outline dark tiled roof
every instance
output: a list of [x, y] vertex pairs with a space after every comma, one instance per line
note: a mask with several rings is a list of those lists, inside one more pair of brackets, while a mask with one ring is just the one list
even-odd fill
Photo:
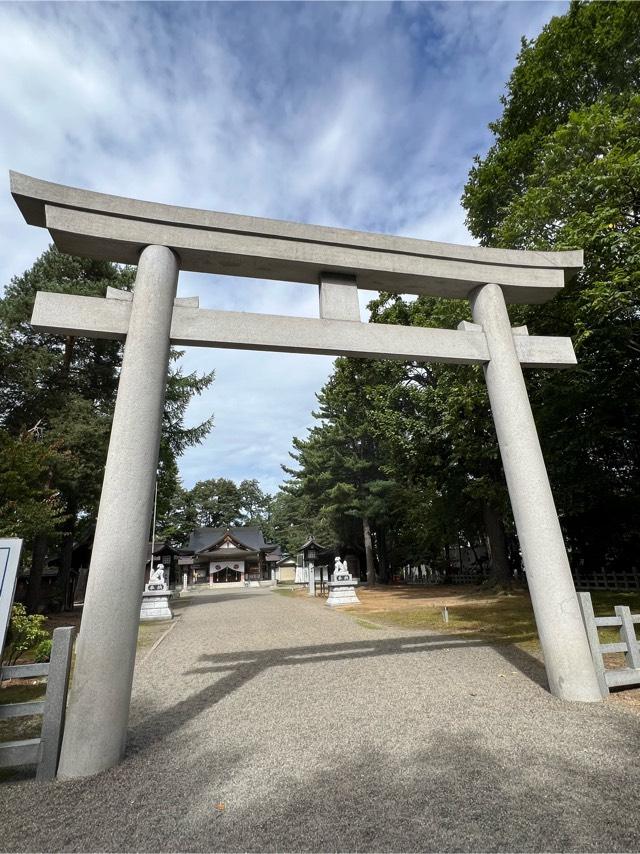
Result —
[[265, 548], [265, 543], [263, 534], [260, 528], [256, 526], [241, 526], [243, 527], [219, 528], [198, 528], [193, 531], [189, 539], [188, 549], [197, 552], [215, 545], [222, 539], [227, 531], [233, 539], [252, 550], [259, 551]]
[[[166, 553], [178, 556], [184, 554], [184, 550], [182, 549], [172, 547], [168, 541], [162, 541], [156, 540], [154, 544], [154, 557], [158, 557], [162, 554]], [[150, 562], [152, 544], [149, 542], [147, 545], [146, 561]]]
[[319, 550], [325, 548], [319, 544], [314, 538], [310, 538], [298, 549], [298, 553], [303, 551], [311, 546], [315, 546]]

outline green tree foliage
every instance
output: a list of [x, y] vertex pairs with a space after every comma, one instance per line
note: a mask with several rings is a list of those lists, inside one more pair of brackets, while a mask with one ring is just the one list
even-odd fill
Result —
[[[580, 365], [573, 371], [526, 371], [527, 384], [572, 560], [593, 567], [637, 565], [640, 497], [640, 336], [639, 332], [640, 234], [640, 5], [631, 3], [572, 3], [566, 15], [552, 19], [536, 40], [524, 42], [503, 99], [503, 115], [491, 125], [496, 140], [484, 158], [476, 158], [463, 196], [471, 232], [483, 245], [543, 250], [584, 248], [586, 265], [560, 295], [546, 305], [510, 308], [513, 325], [526, 323], [531, 334], [572, 336]], [[437, 557], [459, 539], [472, 543], [487, 537], [495, 581], [508, 582], [519, 555], [482, 370], [466, 366], [404, 364], [387, 369], [352, 368], [340, 360], [321, 398], [320, 425], [294, 446], [299, 468], [286, 488], [299, 502], [288, 509], [292, 521], [296, 508], [330, 518], [334, 531], [350, 513], [361, 518], [373, 498], [392, 564]], [[420, 297], [412, 302], [384, 293], [370, 305], [373, 322], [452, 328], [469, 316], [468, 303]], [[359, 459], [349, 444], [364, 435], [369, 452]]]
[[515, 321], [527, 323], [531, 333], [571, 335], [579, 361], [577, 371], [528, 373], [530, 393], [553, 485], [574, 560], [596, 567], [612, 564], [622, 567], [635, 564], [640, 543], [638, 508], [640, 504], [640, 387], [640, 43], [640, 5], [631, 3], [573, 4], [566, 16], [553, 19], [534, 42], [524, 44], [507, 90], [502, 118], [492, 126], [497, 139], [485, 158], [475, 161], [464, 196], [470, 230], [483, 244], [540, 250], [584, 248], [585, 267], [552, 302], [511, 312]]
[[197, 482], [191, 490], [180, 489], [175, 493], [172, 503], [160, 521], [160, 536], [184, 543], [195, 527], [229, 527], [247, 525], [258, 525], [268, 531], [271, 497], [262, 491], [256, 479], [246, 479], [237, 484], [226, 478], [213, 478]]
[[319, 515], [311, 499], [302, 491], [289, 484], [277, 492], [273, 498], [270, 507], [269, 517], [264, 527], [266, 537], [272, 542], [279, 543], [286, 554], [295, 554], [306, 541], [312, 537], [320, 544], [326, 547], [332, 546], [337, 540], [337, 534], [324, 515]]
[[208, 527], [224, 527], [237, 524], [241, 514], [241, 503], [239, 489], [233, 481], [222, 478], [198, 481], [190, 492], [190, 498], [196, 510], [196, 522], [199, 526]]
[[313, 514], [334, 533], [334, 542], [343, 548], [356, 545], [363, 548], [369, 584], [375, 584], [377, 576], [388, 577], [388, 549], [387, 536], [396, 485], [386, 474], [381, 463], [386, 457], [382, 449], [383, 433], [375, 428], [372, 418], [373, 411], [384, 410], [389, 390], [402, 367], [394, 364], [352, 359], [337, 359], [333, 374], [318, 396], [319, 407], [314, 417], [321, 423], [310, 431], [306, 439], [293, 439], [293, 456], [298, 468], [284, 467], [291, 479], [283, 489], [298, 501], [306, 519]]
[[[450, 546], [461, 541], [472, 544], [488, 539], [491, 555], [492, 580], [504, 585], [509, 583], [513, 568], [507, 559], [505, 533], [506, 490], [482, 371], [478, 367], [435, 364], [431, 365], [409, 363], [404, 366], [386, 406], [374, 416], [374, 422], [385, 437], [384, 447], [391, 453], [385, 468], [406, 491], [405, 513], [397, 513], [398, 524], [396, 561], [416, 562], [427, 557], [436, 566]], [[422, 297], [407, 303], [399, 297], [384, 294], [370, 305], [372, 322], [454, 329], [460, 320], [469, 319], [469, 307], [464, 301]]]
[[23, 604], [15, 604], [12, 609], [12, 613], [7, 634], [7, 640], [3, 652], [2, 663], [8, 666], [15, 664], [21, 656], [32, 650], [36, 650], [39, 660], [46, 660], [46, 655], [50, 650], [48, 633], [43, 627], [46, 618], [39, 614], [28, 615]]
[[[39, 606], [41, 574], [52, 544], [62, 549], [61, 589], [66, 592], [73, 540], [91, 530], [95, 522], [122, 354], [122, 345], [117, 341], [57, 335], [37, 331], [29, 323], [37, 290], [103, 297], [108, 286], [130, 290], [136, 271], [109, 263], [69, 257], [51, 247], [26, 272], [10, 282], [0, 303], [0, 434], [5, 445], [12, 444], [17, 462], [2, 471], [2, 495], [8, 488], [24, 490], [19, 499], [0, 504], [0, 527], [10, 528], [28, 541], [32, 554], [28, 606], [33, 611]], [[201, 440], [211, 427], [211, 420], [193, 428], [184, 428], [184, 413], [191, 397], [202, 392], [213, 380], [211, 373], [201, 377], [172, 369], [169, 377], [163, 427], [160, 467], [161, 492], [164, 503], [171, 502], [171, 493], [179, 488], [176, 459], [185, 447]], [[37, 508], [43, 511], [38, 522]]]
[[[497, 581], [508, 583], [511, 573], [506, 553], [504, 522], [505, 490], [481, 371], [470, 367], [338, 359], [333, 374], [318, 397], [317, 425], [304, 440], [294, 439], [293, 457], [298, 468], [285, 468], [291, 478], [282, 489], [291, 499], [283, 516], [298, 541], [312, 517], [327, 524], [337, 545], [360, 545], [368, 559], [368, 578], [374, 581], [376, 574], [384, 579], [404, 563], [428, 560], [435, 566], [441, 565], [448, 548], [460, 540], [479, 542], [487, 529], [493, 554], [493, 566]], [[422, 298], [410, 303], [384, 294], [370, 305], [372, 322], [440, 327], [454, 325], [470, 311], [465, 303]]]
[[2, 486], [0, 493], [0, 537], [19, 537], [30, 541], [40, 533], [53, 535], [64, 520], [64, 509], [58, 491], [49, 485], [53, 468], [60, 466], [60, 455], [55, 448], [45, 445], [39, 441], [34, 431], [23, 433], [16, 437], [0, 429], [0, 482]]
[[535, 40], [523, 40], [516, 64], [501, 101], [504, 109], [501, 117], [489, 125], [496, 140], [484, 158], [476, 158], [464, 196], [470, 231], [485, 245], [500, 245], [494, 232], [502, 222], [509, 206], [529, 185], [529, 177], [541, 146], [554, 131], [568, 121], [571, 113], [583, 109], [610, 97], [625, 99], [640, 87], [640, 4], [627, 2], [594, 3], [572, 2], [567, 14], [553, 19]]
[[261, 489], [258, 480], [254, 479], [243, 479], [238, 486], [241, 502], [241, 518], [244, 524], [265, 525], [268, 521], [271, 510], [272, 497]]

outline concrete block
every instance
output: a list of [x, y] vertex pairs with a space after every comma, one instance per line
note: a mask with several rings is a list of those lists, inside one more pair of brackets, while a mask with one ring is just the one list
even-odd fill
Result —
[[142, 599], [140, 613], [140, 621], [173, 619], [173, 614], [169, 606], [170, 591], [166, 590], [158, 591], [145, 590], [142, 595]]
[[320, 278], [319, 291], [319, 308], [320, 318], [330, 320], [356, 321], [361, 322], [360, 309], [357, 290], [357, 281], [355, 277], [349, 276], [339, 276], [335, 274], [323, 273]]

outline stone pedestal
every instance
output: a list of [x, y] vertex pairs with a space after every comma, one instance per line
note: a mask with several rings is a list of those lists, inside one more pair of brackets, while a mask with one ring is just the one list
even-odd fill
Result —
[[308, 595], [315, 597], [315, 567], [312, 563], [309, 567], [308, 586]]
[[140, 621], [161, 620], [168, 620], [173, 618], [173, 614], [169, 607], [170, 592], [167, 588], [154, 590], [145, 588], [143, 593], [140, 614]]
[[361, 604], [357, 596], [355, 589], [356, 584], [353, 579], [342, 581], [334, 581], [328, 582], [329, 594], [326, 605], [332, 607], [343, 605], [356, 605]]

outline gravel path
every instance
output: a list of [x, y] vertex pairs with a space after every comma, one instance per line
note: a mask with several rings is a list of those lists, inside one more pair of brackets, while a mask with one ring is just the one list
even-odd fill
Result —
[[121, 766], [91, 779], [38, 786], [32, 782], [0, 785], [1, 850], [43, 851], [638, 851], [640, 844], [637, 822], [639, 717], [605, 704], [562, 704], [545, 692], [540, 664], [523, 653], [406, 630], [365, 628], [348, 616], [307, 601], [253, 589], [201, 593], [179, 603], [180, 622], [136, 671], [128, 757]]

